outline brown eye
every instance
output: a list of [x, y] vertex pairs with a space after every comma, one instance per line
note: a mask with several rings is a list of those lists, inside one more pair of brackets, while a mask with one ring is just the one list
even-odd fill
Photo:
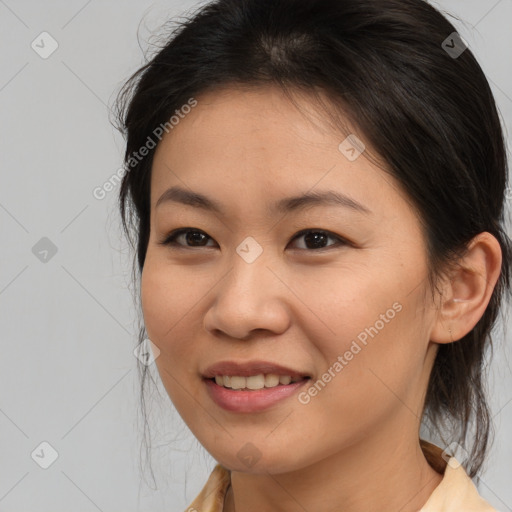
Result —
[[[293, 240], [303, 238], [306, 247], [300, 247], [301, 250], [320, 250], [347, 244], [347, 242], [339, 236], [324, 230], [307, 229], [302, 231], [295, 236]], [[327, 245], [329, 239], [334, 239], [336, 243]]]
[[160, 244], [165, 245], [183, 247], [208, 247], [205, 243], [208, 239], [212, 239], [202, 231], [191, 228], [181, 228], [170, 233], [163, 241], [159, 242]]
[[[307, 229], [301, 231], [294, 236], [291, 241], [303, 238], [305, 243], [305, 247], [295, 247], [296, 249], [312, 251], [320, 251], [349, 244], [349, 242], [339, 236], [325, 230], [311, 229]], [[180, 248], [190, 248], [213, 247], [216, 245], [207, 245], [208, 240], [214, 240], [201, 230], [190, 228], [181, 228], [171, 232], [164, 240], [158, 243], [162, 245]], [[329, 239], [334, 240], [335, 243], [328, 243]]]

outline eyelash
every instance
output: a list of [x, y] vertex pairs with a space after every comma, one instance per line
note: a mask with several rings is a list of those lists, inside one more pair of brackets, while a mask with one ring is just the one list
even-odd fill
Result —
[[[213, 247], [211, 246], [188, 246], [179, 244], [175, 241], [179, 236], [190, 232], [195, 233], [200, 233], [205, 235], [209, 238], [207, 239], [214, 240], [205, 233], [206, 232], [194, 228], [179, 228], [169, 233], [163, 240], [158, 242], [161, 245], [181, 249], [186, 249], [196, 250], [205, 247]], [[338, 243], [316, 249], [300, 248], [297, 250], [312, 252], [321, 252], [342, 246], [352, 245], [349, 241], [329, 231], [318, 229], [313, 229], [311, 228], [302, 230], [295, 234], [291, 241], [310, 233], [321, 233], [326, 235], [330, 238], [336, 239]]]

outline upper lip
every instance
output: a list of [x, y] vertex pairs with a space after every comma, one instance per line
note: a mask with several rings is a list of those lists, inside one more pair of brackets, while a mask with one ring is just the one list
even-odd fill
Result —
[[233, 361], [222, 361], [209, 366], [202, 374], [204, 378], [211, 378], [222, 375], [235, 376], [244, 376], [246, 377], [261, 374], [274, 374], [282, 376], [289, 376], [293, 378], [302, 377], [310, 377], [307, 373], [288, 368], [278, 364], [266, 361], [256, 360], [238, 363]]

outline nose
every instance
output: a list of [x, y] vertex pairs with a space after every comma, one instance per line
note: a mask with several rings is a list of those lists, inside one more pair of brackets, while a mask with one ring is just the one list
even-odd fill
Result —
[[287, 298], [289, 299], [291, 292], [279, 277], [279, 273], [274, 268], [270, 268], [263, 254], [250, 264], [237, 255], [233, 258], [233, 267], [214, 289], [216, 295], [204, 317], [204, 326], [206, 330], [217, 336], [221, 333], [228, 337], [243, 340], [248, 340], [262, 331], [268, 331], [275, 335], [285, 332], [290, 324], [290, 312], [287, 306]]

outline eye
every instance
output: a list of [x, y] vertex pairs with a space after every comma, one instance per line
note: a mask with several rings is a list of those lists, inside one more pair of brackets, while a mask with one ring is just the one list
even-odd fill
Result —
[[[306, 229], [299, 232], [292, 240], [303, 238], [307, 246], [298, 249], [303, 250], [311, 249], [317, 251], [350, 244], [345, 239], [328, 231], [315, 229]], [[329, 238], [335, 240], [336, 243], [328, 245], [324, 245]]]
[[[192, 228], [181, 228], [171, 232], [164, 240], [159, 242], [161, 245], [170, 246], [174, 246], [187, 248], [194, 247], [203, 247], [207, 246], [203, 243], [208, 239], [212, 240], [207, 234], [200, 230]], [[176, 241], [183, 237], [186, 243], [190, 243], [192, 245], [184, 245]]]
[[[306, 247], [299, 247], [298, 250], [312, 250], [319, 251], [335, 247], [347, 245], [351, 245], [350, 242], [335, 234], [325, 230], [315, 229], [305, 229], [296, 234], [292, 239], [292, 242], [297, 239], [303, 238], [305, 242]], [[163, 240], [158, 243], [162, 245], [180, 248], [207, 247], [212, 247], [212, 245], [205, 245], [209, 240], [214, 241], [206, 233], [200, 230], [192, 228], [180, 228], [173, 231]], [[335, 240], [334, 244], [324, 245], [329, 239]]]

